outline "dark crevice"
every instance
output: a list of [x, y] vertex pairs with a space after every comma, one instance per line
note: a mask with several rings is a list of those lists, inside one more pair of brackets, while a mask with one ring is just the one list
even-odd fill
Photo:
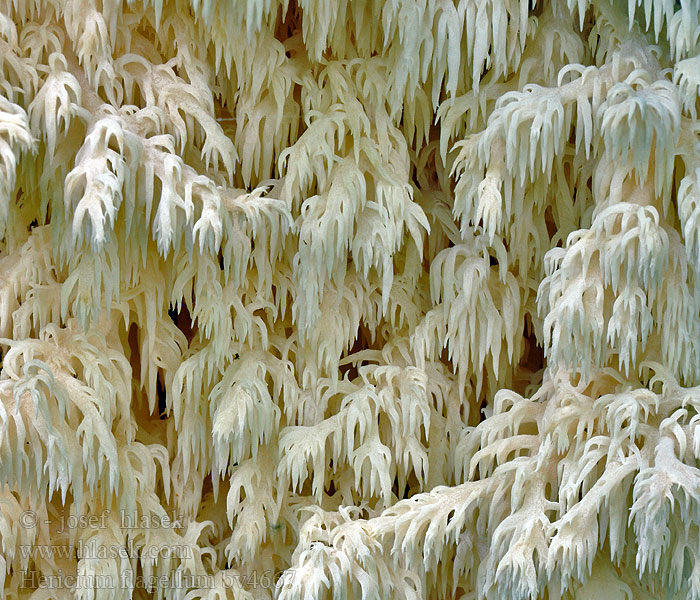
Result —
[[421, 491], [422, 487], [419, 483], [413, 471], [410, 471], [408, 475], [408, 480], [401, 485], [398, 477], [395, 476], [392, 487], [392, 492], [398, 500], [408, 499], [420, 491]]
[[129, 361], [132, 371], [132, 379], [135, 381], [140, 381], [141, 373], [141, 366], [139, 342], [139, 329], [136, 323], [132, 323], [129, 328], [128, 333], [128, 343], [130, 352], [129, 357]]
[[529, 315], [526, 315], [523, 333], [524, 340], [520, 360], [514, 372], [511, 387], [516, 393], [525, 396], [532, 392], [531, 386], [537, 383], [541, 383], [544, 370], [546, 363], [546, 358], [543, 347], [539, 344]]
[[488, 403], [486, 397], [484, 397], [481, 402], [479, 406], [478, 417], [478, 422], [480, 423], [486, 420], [486, 408], [488, 407]]
[[548, 235], [550, 240], [554, 239], [558, 229], [554, 219], [553, 214], [552, 207], [549, 205], [545, 211], [544, 217]]
[[[351, 356], [364, 350], [371, 349], [372, 345], [371, 332], [361, 323], [355, 341], [349, 351], [343, 354], [341, 361], [346, 357]], [[340, 378], [354, 381], [359, 375], [358, 369], [363, 361], [359, 360], [340, 365], [339, 368]]]
[[340, 379], [346, 379], [350, 381], [355, 380], [358, 376], [358, 372], [356, 363], [347, 363], [339, 367]]
[[158, 414], [160, 419], [163, 420], [168, 417], [167, 398], [165, 388], [161, 380], [161, 377], [159, 376], [156, 383], [157, 407]]
[[401, 490], [400, 485], [398, 478], [399, 477], [395, 477], [392, 486], [392, 492], [395, 497], [399, 500], [405, 499], [409, 491], [409, 487], [406, 482]]
[[[283, 13], [283, 7], [279, 6], [274, 35], [277, 40], [284, 44], [289, 39], [302, 30], [302, 12], [295, 0], [290, 0], [287, 7], [286, 12]], [[287, 50], [287, 57], [291, 56], [288, 48]]]
[[526, 349], [519, 364], [533, 373], [537, 373], [545, 367], [545, 360], [544, 349], [538, 343], [534, 332], [534, 328], [530, 325], [529, 319], [526, 315], [526, 324], [524, 328], [524, 335], [526, 342]]
[[196, 326], [193, 322], [189, 311], [184, 302], [180, 304], [179, 309], [171, 306], [168, 311], [168, 315], [173, 322], [184, 334], [189, 344], [193, 339], [196, 332]]
[[529, 0], [528, 7], [529, 12], [529, 16], [541, 17], [543, 12], [546, 0]]

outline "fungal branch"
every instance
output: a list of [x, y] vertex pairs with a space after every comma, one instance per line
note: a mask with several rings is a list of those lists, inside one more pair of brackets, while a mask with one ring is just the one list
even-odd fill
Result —
[[[662, 590], [686, 594], [682, 581], [690, 563], [677, 559], [671, 540], [688, 549], [696, 536], [691, 513], [698, 508], [697, 477], [692, 467], [700, 457], [689, 445], [694, 438], [696, 388], [680, 388], [698, 381], [695, 339], [698, 308], [693, 225], [684, 228], [685, 244], [673, 224], [678, 156], [683, 162], [678, 210], [684, 223], [694, 218], [698, 172], [694, 162], [698, 128], [685, 114], [695, 110], [697, 98], [686, 104], [646, 42], [605, 3], [595, 3], [598, 66], [563, 66], [555, 87], [529, 84], [512, 91], [502, 89], [481, 131], [456, 144], [452, 171], [457, 180], [453, 209], [462, 238], [435, 258], [431, 266], [432, 298], [445, 303], [430, 311], [411, 340], [419, 356], [435, 357], [442, 338], [458, 371], [484, 365], [484, 350], [494, 352], [494, 339], [516, 326], [499, 327], [513, 305], [528, 307], [527, 294], [535, 292], [548, 365], [540, 388], [529, 398], [505, 390], [497, 391], [492, 409], [477, 427], [465, 430], [457, 447], [465, 483], [406, 499], [354, 528], [364, 548], [379, 566], [389, 551], [400, 567], [421, 575], [421, 587], [474, 597], [502, 598], [573, 597], [592, 597], [601, 590], [624, 597], [653, 597]], [[553, 201], [560, 245], [546, 251], [541, 284], [504, 304], [476, 310], [489, 320], [469, 319], [485, 297], [504, 299], [491, 284], [535, 269], [551, 241], [526, 245], [519, 240], [531, 210], [541, 210]], [[324, 524], [308, 549], [337, 548], [348, 526], [333, 525], [341, 513], [318, 513]], [[345, 588], [353, 568], [360, 586], [365, 563], [330, 568], [344, 563], [328, 558], [325, 576], [331, 589]], [[308, 589], [304, 575], [312, 555], [301, 553], [295, 561], [301, 570], [283, 581], [282, 597], [293, 598]], [[465, 96], [462, 101], [472, 130], [486, 109]], [[566, 213], [576, 211], [581, 228], [562, 232]], [[469, 256], [469, 276], [454, 269], [460, 255]], [[565, 185], [561, 164], [576, 172], [574, 186]], [[486, 379], [499, 382], [496, 355]], [[458, 101], [447, 101], [446, 122], [455, 127], [451, 111]], [[449, 129], [443, 129], [441, 143], [444, 161]], [[628, 523], [627, 497], [635, 498]], [[448, 295], [441, 288], [449, 283], [457, 288]], [[678, 501], [683, 516], [671, 516]], [[488, 321], [490, 336], [478, 327]], [[516, 312], [511, 323], [523, 321]], [[487, 85], [479, 91], [488, 99]]]

